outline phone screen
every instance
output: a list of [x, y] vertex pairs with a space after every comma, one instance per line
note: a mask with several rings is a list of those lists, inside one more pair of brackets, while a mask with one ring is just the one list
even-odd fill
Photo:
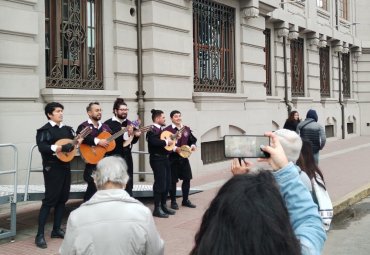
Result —
[[241, 135], [225, 135], [224, 138], [224, 143], [225, 157], [228, 158], [265, 158], [269, 156], [260, 149], [261, 145], [269, 145], [270, 141], [269, 137], [263, 136]]

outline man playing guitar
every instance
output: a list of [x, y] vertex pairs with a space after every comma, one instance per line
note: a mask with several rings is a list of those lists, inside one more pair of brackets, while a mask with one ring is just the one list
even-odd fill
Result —
[[[71, 178], [70, 163], [59, 160], [56, 154], [60, 152], [67, 153], [74, 151], [74, 146], [72, 143], [68, 143], [61, 146], [54, 144], [61, 139], [74, 139], [74, 132], [72, 128], [63, 124], [63, 112], [64, 108], [62, 104], [55, 102], [50, 102], [45, 107], [45, 114], [48, 120], [47, 124], [37, 130], [36, 141], [42, 157], [43, 172], [45, 189], [45, 196], [42, 201], [42, 205], [40, 209], [38, 221], [38, 230], [35, 240], [35, 244], [40, 248], [47, 248], [47, 244], [44, 237], [44, 229], [51, 207], [54, 207], [54, 220], [53, 229], [51, 233], [51, 238], [64, 238], [64, 232], [61, 228], [62, 219], [64, 214], [65, 204], [69, 197]], [[83, 140], [78, 138], [77, 147]]]
[[154, 175], [153, 194], [154, 192], [154, 207], [153, 216], [163, 218], [168, 218], [169, 214], [174, 216], [175, 211], [167, 207], [166, 202], [170, 184], [171, 180], [171, 171], [168, 157], [169, 152], [163, 147], [170, 145], [174, 143], [171, 139], [163, 140], [159, 139], [162, 132], [162, 129], [165, 125], [165, 117], [163, 111], [159, 110], [151, 109], [152, 117], [153, 122], [151, 130], [147, 131], [146, 137], [148, 144], [148, 148], [150, 156], [150, 165], [153, 171]]
[[170, 190], [171, 204], [171, 208], [177, 210], [179, 209], [178, 205], [176, 201], [176, 185], [179, 179], [183, 180], [182, 181], [182, 194], [183, 196], [182, 205], [191, 208], [195, 208], [196, 206], [190, 202], [188, 198], [190, 189], [190, 181], [192, 178], [192, 173], [190, 165], [188, 158], [184, 158], [180, 156], [181, 152], [181, 146], [190, 146], [191, 151], [196, 151], [196, 144], [195, 146], [197, 140], [192, 133], [189, 127], [182, 125], [182, 120], [181, 113], [177, 110], [175, 110], [170, 113], [170, 116], [172, 123], [171, 125], [167, 126], [165, 130], [175, 133], [182, 128], [181, 137], [177, 141], [173, 150], [169, 157], [171, 169], [171, 185]]
[[[92, 128], [91, 133], [84, 138], [83, 144], [86, 144], [90, 146], [99, 146], [106, 147], [110, 144], [104, 139], [100, 139], [96, 137], [103, 131], [107, 132], [112, 133], [112, 132], [108, 125], [101, 123], [102, 111], [99, 102], [91, 102], [86, 108], [89, 119], [78, 126], [77, 133], [78, 134], [85, 128], [89, 126]], [[92, 175], [96, 168], [96, 164], [92, 164], [86, 163], [84, 174], [83, 176], [88, 185], [84, 196], [84, 201], [88, 201], [95, 193], [97, 190]]]
[[[116, 145], [115, 149], [106, 155], [118, 155], [122, 157], [126, 162], [128, 167], [127, 169], [129, 177], [125, 190], [132, 196], [133, 182], [133, 161], [131, 151], [133, 143], [134, 145], [138, 140], [141, 134], [140, 130], [134, 129], [133, 124], [130, 120], [127, 119], [128, 112], [129, 110], [123, 98], [117, 98], [114, 103], [113, 108], [113, 112], [114, 116], [106, 121], [105, 120], [105, 124], [109, 126], [113, 133], [115, 133], [119, 131], [123, 128], [127, 127], [127, 132], [117, 138], [116, 139]], [[133, 138], [130, 144], [125, 147], [123, 145], [124, 141], [129, 140], [133, 135]]]

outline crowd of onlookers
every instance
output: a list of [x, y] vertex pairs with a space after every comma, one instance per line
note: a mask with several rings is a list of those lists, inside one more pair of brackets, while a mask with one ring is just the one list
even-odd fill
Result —
[[[315, 198], [315, 185], [319, 184], [325, 189], [324, 177], [318, 166], [319, 152], [325, 145], [325, 133], [321, 125], [317, 123], [317, 113], [313, 110], [309, 110], [305, 121], [300, 121], [297, 111], [293, 111], [282, 129], [264, 134], [270, 137], [270, 144], [260, 148], [271, 155], [254, 163], [246, 159], [234, 159], [231, 163], [232, 178], [222, 186], [203, 215], [202, 221], [195, 237], [195, 242], [190, 254], [257, 254], [261, 255], [282, 254], [320, 254], [326, 239], [326, 232], [329, 222], [320, 217], [317, 198]], [[155, 226], [151, 212], [148, 208], [129, 195], [124, 189], [128, 179], [126, 163], [121, 158], [112, 156], [102, 159], [98, 164], [94, 178], [98, 191], [93, 197], [71, 213], [68, 219], [66, 233], [60, 250], [61, 254], [164, 254], [164, 244]]]

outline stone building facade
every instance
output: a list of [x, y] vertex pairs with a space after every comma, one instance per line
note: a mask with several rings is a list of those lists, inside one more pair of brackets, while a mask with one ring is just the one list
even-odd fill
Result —
[[[169, 124], [169, 111], [176, 109], [182, 112], [185, 124], [190, 126], [199, 140], [199, 151], [190, 157], [195, 174], [228, 167], [229, 163], [223, 159], [222, 139], [225, 134], [262, 134], [266, 131], [282, 128], [289, 110], [298, 110], [302, 118], [310, 107], [318, 112], [320, 123], [325, 126], [330, 140], [370, 134], [370, 18], [367, 13], [370, 3], [364, 0], [326, 0], [294, 1], [266, 0], [82, 0], [0, 0], [0, 121], [3, 125], [0, 134], [0, 143], [14, 143], [19, 151], [20, 180], [24, 179], [29, 150], [35, 142], [35, 130], [46, 122], [43, 108], [47, 102], [58, 101], [65, 105], [65, 123], [75, 127], [87, 118], [85, 107], [90, 101], [98, 101], [102, 104], [104, 121], [111, 116], [113, 102], [116, 97], [124, 97], [130, 108], [129, 119], [136, 119], [136, 113], [140, 112], [145, 124], [151, 123], [150, 109], [154, 108], [164, 110]], [[9, 153], [0, 153], [0, 159], [6, 167]], [[149, 169], [147, 159], [141, 169]]]

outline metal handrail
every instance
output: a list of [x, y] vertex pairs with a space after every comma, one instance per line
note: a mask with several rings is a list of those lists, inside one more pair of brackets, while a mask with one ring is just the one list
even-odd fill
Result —
[[[32, 167], [33, 154], [34, 150], [37, 146], [37, 144], [36, 144], [32, 146], [29, 152], [28, 163], [26, 180], [25, 185], [24, 201], [27, 201], [28, 197], [29, 189], [30, 178], [31, 172], [41, 172], [43, 171], [43, 167], [42, 166], [33, 168]], [[143, 151], [132, 151], [133, 154], [149, 154], [149, 152]], [[148, 174], [153, 175], [153, 172], [142, 172], [138, 171], [140, 172], [135, 172], [132, 174]], [[73, 172], [80, 172], [84, 170], [82, 170], [70, 170]]]
[[33, 152], [34, 150], [37, 146], [37, 144], [36, 144], [32, 146], [29, 152], [28, 164], [26, 180], [25, 186], [24, 201], [27, 201], [28, 197], [29, 186], [30, 176], [31, 172], [42, 172], [43, 168], [41, 167], [36, 168], [32, 169], [32, 164]]
[[13, 165], [14, 169], [10, 170], [0, 171], [0, 175], [11, 174], [13, 175], [14, 182], [13, 185], [14, 186], [13, 197], [9, 196], [10, 200], [9, 199], [10, 205], [10, 230], [2, 231], [0, 234], [0, 239], [16, 236], [16, 213], [17, 193], [18, 171], [18, 151], [17, 147], [13, 144], [0, 144], [0, 148], [3, 147], [9, 147], [13, 149], [14, 154], [13, 161]]
[[18, 166], [18, 151], [17, 147], [13, 144], [0, 144], [0, 147], [10, 147], [12, 148], [14, 152], [13, 165], [14, 169], [12, 170], [0, 171], [0, 175], [11, 174], [13, 174], [14, 179], [13, 183], [14, 187], [13, 196], [13, 200], [12, 200], [15, 204], [17, 201], [17, 184], [18, 178], [17, 174]]

